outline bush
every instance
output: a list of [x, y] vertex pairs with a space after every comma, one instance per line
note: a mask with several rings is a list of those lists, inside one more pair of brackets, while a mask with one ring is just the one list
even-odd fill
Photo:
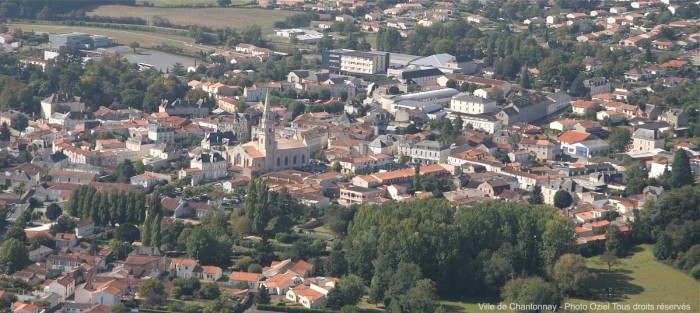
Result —
[[276, 240], [281, 243], [290, 243], [294, 242], [297, 238], [297, 235], [290, 233], [278, 233], [275, 237]]
[[690, 272], [693, 277], [697, 280], [700, 280], [700, 265], [696, 265], [695, 268], [694, 266]]
[[317, 309], [308, 309], [301, 307], [276, 306], [274, 305], [257, 305], [258, 310], [264, 310], [280, 312], [295, 313], [332, 313], [336, 311]]

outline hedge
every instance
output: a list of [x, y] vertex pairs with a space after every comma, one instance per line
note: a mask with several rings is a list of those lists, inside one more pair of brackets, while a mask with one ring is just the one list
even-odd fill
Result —
[[331, 310], [313, 309], [309, 309], [301, 307], [275, 306], [277, 305], [257, 305], [257, 309], [262, 310], [274, 311], [278, 312], [297, 313], [333, 313], [336, 312]]

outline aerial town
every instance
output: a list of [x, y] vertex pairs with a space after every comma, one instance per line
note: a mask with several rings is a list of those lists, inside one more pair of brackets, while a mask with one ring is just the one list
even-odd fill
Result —
[[409, 1], [319, 0], [202, 0], [106, 1], [102, 3], [0, 0], [0, 312], [28, 313], [177, 312], [392, 312], [699, 312], [700, 282], [700, 1], [680, 0], [618, 1], [519, 0]]

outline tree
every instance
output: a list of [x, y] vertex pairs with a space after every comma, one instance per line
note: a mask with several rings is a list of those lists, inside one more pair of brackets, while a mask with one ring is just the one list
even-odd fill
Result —
[[412, 186], [414, 191], [420, 190], [421, 186], [421, 180], [422, 178], [420, 174], [420, 166], [421, 168], [420, 162], [417, 162], [414, 168], [414, 173]]
[[541, 191], [541, 187], [538, 185], [534, 185], [530, 193], [530, 197], [528, 199], [528, 203], [535, 205], [544, 203], [543, 196]]
[[45, 212], [46, 217], [50, 220], [53, 221], [57, 219], [58, 217], [62, 215], [63, 211], [61, 207], [57, 204], [55, 203], [51, 203], [47, 208]]
[[617, 264], [618, 260], [618, 258], [614, 252], [609, 251], [605, 251], [600, 257], [602, 261], [608, 265], [608, 270], [610, 273], [611, 269], [612, 265], [613, 265]]
[[546, 224], [545, 229], [542, 235], [542, 251], [541, 253], [543, 258], [547, 264], [553, 264], [559, 257], [561, 255], [570, 251], [575, 245], [575, 233], [573, 227], [568, 222], [568, 221], [562, 218], [555, 218], [547, 221]]
[[345, 305], [356, 305], [360, 300], [364, 292], [364, 285], [362, 279], [358, 276], [351, 274], [341, 278], [340, 283], [342, 293], [344, 299]]
[[413, 313], [434, 312], [438, 306], [438, 298], [436, 285], [431, 279], [421, 279], [410, 289], [408, 291], [405, 296], [401, 298], [400, 305], [401, 303], [402, 312]]
[[647, 185], [648, 174], [647, 174], [645, 166], [640, 162], [632, 162], [632, 164], [628, 165], [625, 170], [626, 182], [625, 187], [625, 193], [628, 195], [640, 194]]
[[532, 88], [531, 77], [530, 72], [524, 67], [521, 73], [520, 83], [523, 88], [527, 89]]
[[342, 167], [340, 163], [337, 160], [333, 163], [332, 170], [336, 172], [340, 172], [342, 171]]
[[615, 152], [622, 152], [626, 151], [631, 139], [631, 135], [630, 131], [626, 128], [618, 127], [614, 127], [610, 133], [608, 140], [611, 149]]
[[203, 299], [212, 300], [218, 298], [221, 294], [221, 293], [220, 289], [216, 283], [207, 283], [202, 286], [199, 290], [199, 297]]
[[254, 299], [254, 303], [257, 305], [264, 304], [262, 305], [270, 304], [271, 298], [270, 300], [270, 295], [268, 289], [262, 284], [260, 284], [255, 295]]
[[573, 200], [571, 195], [568, 191], [564, 190], [559, 190], [555, 193], [554, 198], [554, 206], [560, 209], [562, 209], [570, 206], [571, 205]]
[[150, 243], [152, 247], [160, 247], [161, 243], [161, 221], [162, 217], [159, 213], [158, 215], [156, 215], [152, 222], [151, 231], [152, 232], [150, 238], [151, 242]]
[[159, 306], [163, 304], [167, 298], [167, 294], [163, 285], [159, 280], [153, 279], [149, 279], [145, 280], [142, 280], [139, 289], [138, 293], [140, 298], [143, 299], [143, 305], [148, 308], [153, 308]]
[[671, 171], [670, 184], [670, 188], [679, 188], [685, 186], [691, 186], [694, 184], [694, 180], [693, 173], [691, 169], [689, 160], [687, 155], [684, 149], [681, 148], [676, 151], [672, 165]]
[[138, 228], [134, 225], [130, 223], [124, 223], [120, 224], [115, 233], [115, 238], [120, 241], [131, 242], [136, 241], [140, 239], [140, 233]]
[[585, 288], [593, 278], [594, 280], [594, 275], [590, 273], [586, 265], [586, 260], [582, 256], [575, 254], [564, 254], [558, 259], [553, 268], [553, 277], [562, 291], [568, 295], [571, 295], [586, 289]]
[[50, 231], [52, 234], [61, 233], [72, 232], [76, 226], [76, 222], [72, 219], [66, 216], [60, 216], [57, 220], [55, 224], [54, 224], [50, 227]]
[[217, 0], [217, 2], [218, 6], [223, 7], [225, 7], [231, 5], [231, 0]]
[[324, 271], [327, 276], [335, 277], [339, 277], [347, 273], [347, 263], [344, 252], [340, 244], [334, 244], [331, 252], [329, 256], [325, 259], [324, 264]]
[[142, 226], [140, 230], [141, 239], [141, 243], [142, 245], [147, 247], [151, 246], [152, 226], [153, 225], [152, 220], [152, 216], [148, 216], [142, 225]]
[[136, 51], [140, 46], [139, 42], [133, 41], [129, 44], [129, 47], [133, 49], [134, 53], [136, 53]]
[[461, 135], [462, 132], [464, 128], [464, 122], [462, 118], [458, 115], [453, 122], [454, 129], [456, 133], [456, 135]]
[[404, 165], [407, 161], [407, 157], [402, 152], [399, 156], [398, 161], [399, 164]]
[[4, 123], [3, 121], [2, 126], [0, 129], [0, 140], [5, 141], [9, 141], [11, 137], [11, 135], [9, 127], [5, 121]]
[[620, 256], [624, 250], [624, 245], [623, 241], [624, 241], [623, 235], [619, 228], [615, 225], [610, 225], [608, 226], [606, 234], [606, 240], [605, 245], [606, 251], [613, 252], [616, 256]]
[[[559, 307], [563, 299], [561, 295], [554, 285], [545, 281], [541, 278], [537, 276], [522, 278], [517, 278], [510, 281], [503, 287], [502, 296], [505, 303], [524, 303], [538, 305], [549, 305]], [[532, 311], [516, 310], [516, 312], [530, 312]]]
[[28, 252], [23, 243], [15, 238], [10, 238], [9, 240], [5, 240], [0, 247], [0, 270], [2, 270], [4, 274], [9, 275], [25, 267], [29, 262]]
[[11, 226], [6, 232], [4, 236], [4, 240], [15, 239], [16, 239], [22, 242], [26, 241], [27, 238], [23, 228], [18, 226]]

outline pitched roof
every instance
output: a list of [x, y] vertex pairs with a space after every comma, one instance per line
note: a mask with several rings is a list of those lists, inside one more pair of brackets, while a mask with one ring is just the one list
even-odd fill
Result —
[[566, 131], [558, 137], [558, 141], [566, 143], [574, 143], [583, 141], [587, 139], [592, 136], [590, 134], [581, 132], [573, 131]]
[[238, 272], [232, 272], [229, 277], [231, 281], [238, 281], [255, 282], [259, 281], [262, 275], [258, 273]]

